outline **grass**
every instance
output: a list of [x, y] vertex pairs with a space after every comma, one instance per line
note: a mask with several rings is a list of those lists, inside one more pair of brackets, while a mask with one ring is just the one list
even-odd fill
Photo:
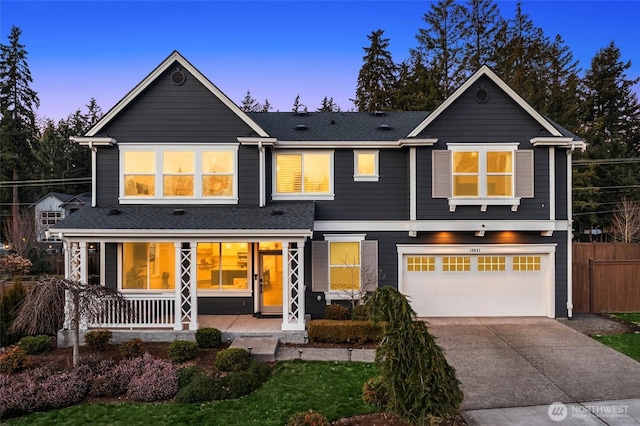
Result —
[[255, 392], [238, 400], [220, 401], [203, 404], [146, 403], [119, 403], [83, 404], [59, 410], [35, 414], [7, 420], [5, 424], [16, 425], [119, 425], [151, 424], [155, 426], [204, 424], [211, 425], [274, 425], [282, 426], [293, 413], [312, 409], [325, 415], [330, 421], [349, 416], [378, 411], [373, 407], [366, 405], [362, 400], [362, 386], [367, 379], [376, 375], [375, 366], [368, 363], [303, 361], [279, 362], [271, 379]]
[[630, 333], [623, 333], [625, 334], [607, 335], [593, 337], [598, 341], [630, 357], [640, 362], [640, 334]]
[[631, 323], [640, 325], [640, 313], [636, 312], [632, 312], [634, 313], [618, 313], [608, 314], [611, 316], [622, 320]]

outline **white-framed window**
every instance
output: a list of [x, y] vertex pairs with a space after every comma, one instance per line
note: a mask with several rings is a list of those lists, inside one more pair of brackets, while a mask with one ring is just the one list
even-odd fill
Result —
[[334, 168], [333, 151], [279, 151], [273, 153], [273, 192], [272, 199], [277, 200], [295, 199], [318, 200], [334, 200], [334, 191], [333, 172]]
[[374, 240], [366, 240], [364, 234], [326, 234], [323, 241], [312, 241], [312, 288], [314, 292], [324, 292], [327, 303], [333, 300], [360, 297], [365, 292], [374, 291], [378, 284], [378, 242]]
[[354, 150], [354, 181], [379, 181], [379, 150]]
[[124, 291], [144, 291], [148, 290], [169, 291], [173, 291], [176, 285], [175, 268], [175, 248], [174, 243], [154, 242], [126, 242], [122, 244], [122, 266], [121, 289]]
[[62, 220], [64, 214], [60, 211], [40, 211], [40, 233], [42, 241], [60, 241], [59, 237], [52, 235], [48, 238], [46, 236], [46, 232], [50, 227], [54, 225], [58, 222]]
[[520, 202], [520, 198], [533, 198], [533, 150], [517, 150], [518, 144], [514, 143], [474, 144], [448, 143], [448, 150], [437, 150], [433, 152], [433, 198], [448, 198], [451, 211], [455, 211], [456, 205], [480, 205], [482, 210], [486, 209], [487, 205], [510, 205], [515, 212]]
[[238, 144], [194, 145], [186, 144], [179, 147], [159, 146], [150, 147], [146, 144], [120, 144], [120, 202], [124, 204], [141, 202], [150, 203], [173, 203], [177, 201], [186, 204], [205, 201], [216, 204], [237, 204], [237, 166]]

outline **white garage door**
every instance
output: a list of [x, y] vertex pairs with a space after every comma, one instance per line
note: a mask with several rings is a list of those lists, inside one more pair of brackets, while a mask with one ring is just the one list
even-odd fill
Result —
[[414, 253], [401, 253], [402, 265], [401, 292], [408, 296], [414, 310], [422, 317], [465, 316], [554, 316], [551, 265], [552, 253], [541, 252], [540, 247], [533, 248], [519, 247], [517, 251], [505, 252], [504, 247], [457, 247], [449, 253], [441, 253], [442, 249], [423, 247]]

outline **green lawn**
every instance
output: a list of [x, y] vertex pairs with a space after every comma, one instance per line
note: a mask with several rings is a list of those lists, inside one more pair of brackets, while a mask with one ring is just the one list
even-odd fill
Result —
[[609, 315], [634, 324], [640, 324], [640, 313], [636, 312], [632, 313], [619, 313], [609, 314]]
[[221, 401], [203, 404], [163, 404], [141, 403], [83, 404], [67, 408], [7, 420], [5, 424], [18, 425], [136, 425], [140, 424], [157, 426], [202, 424], [211, 425], [284, 425], [289, 417], [294, 413], [311, 409], [321, 412], [331, 421], [339, 418], [377, 411], [362, 401], [362, 387], [367, 379], [376, 375], [375, 366], [369, 363], [349, 362], [318, 362], [298, 360], [278, 363], [272, 378], [254, 393], [237, 400]]
[[625, 334], [610, 335], [606, 335], [595, 337], [594, 338], [600, 342], [632, 358], [640, 362], [640, 334], [630, 333], [623, 333]]

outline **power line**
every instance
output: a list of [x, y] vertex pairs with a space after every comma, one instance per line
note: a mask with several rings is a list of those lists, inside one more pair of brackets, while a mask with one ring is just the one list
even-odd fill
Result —
[[43, 186], [70, 183], [68, 184], [79, 183], [91, 183], [91, 177], [80, 177], [78, 178], [70, 178], [48, 179], [31, 180], [13, 181], [4, 181], [0, 182], [0, 188], [8, 188], [16, 186], [24, 187], [29, 186]]

